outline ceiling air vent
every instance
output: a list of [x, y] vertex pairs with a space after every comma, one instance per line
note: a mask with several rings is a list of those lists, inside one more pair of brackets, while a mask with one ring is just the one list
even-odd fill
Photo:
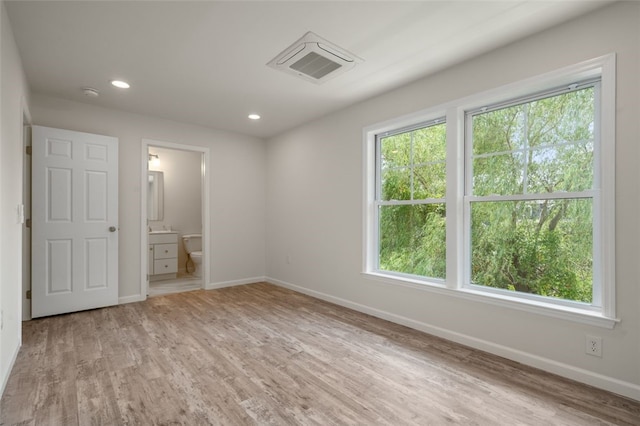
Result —
[[312, 32], [308, 32], [269, 62], [266, 65], [287, 73], [295, 75], [313, 83], [320, 84], [347, 71], [363, 60], [355, 55], [331, 43]]

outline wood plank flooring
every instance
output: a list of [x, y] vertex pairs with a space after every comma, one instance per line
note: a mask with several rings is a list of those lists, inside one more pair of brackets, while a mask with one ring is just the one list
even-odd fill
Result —
[[5, 425], [349, 425], [431, 425], [454, 424], [489, 425], [640, 425], [640, 403], [624, 398], [447, 341], [265, 283], [244, 286], [208, 291], [196, 291], [152, 298], [144, 302], [34, 320], [24, 324], [24, 342], [0, 405], [0, 424]]

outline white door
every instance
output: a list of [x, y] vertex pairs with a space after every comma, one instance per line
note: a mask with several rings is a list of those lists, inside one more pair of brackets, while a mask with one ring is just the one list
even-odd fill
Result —
[[44, 127], [34, 126], [32, 133], [32, 318], [114, 305], [118, 302], [118, 138]]

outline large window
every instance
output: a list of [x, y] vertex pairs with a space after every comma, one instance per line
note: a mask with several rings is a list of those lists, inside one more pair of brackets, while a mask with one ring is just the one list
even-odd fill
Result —
[[600, 143], [595, 104], [599, 88], [599, 82], [590, 82], [542, 95], [526, 101], [516, 100], [510, 105], [482, 109], [466, 113], [466, 206], [469, 216], [470, 282], [477, 285], [592, 304], [594, 299], [593, 260], [593, 214], [596, 183], [594, 161], [595, 147]]
[[549, 75], [449, 104], [376, 126], [365, 130], [366, 182], [365, 273], [376, 278], [446, 293], [452, 291], [464, 297], [526, 309], [609, 327], [613, 326], [615, 317], [614, 266], [614, 204], [615, 74], [613, 57], [604, 57]]
[[404, 129], [377, 136], [378, 163], [377, 172], [379, 179], [377, 203], [379, 229], [378, 266], [380, 270], [413, 275], [445, 279], [445, 204], [444, 200], [446, 188], [446, 125], [443, 118], [409, 129]]

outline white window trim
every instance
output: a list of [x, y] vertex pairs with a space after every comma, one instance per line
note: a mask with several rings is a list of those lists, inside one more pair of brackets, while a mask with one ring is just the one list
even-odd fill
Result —
[[[568, 67], [411, 114], [363, 128], [363, 214], [363, 276], [392, 285], [402, 285], [421, 290], [499, 306], [600, 327], [612, 329], [617, 322], [615, 304], [615, 179], [615, 124], [615, 93], [616, 57], [613, 53]], [[598, 168], [595, 173], [600, 179], [599, 207], [594, 216], [594, 252], [598, 250], [601, 261], [599, 270], [594, 267], [594, 275], [598, 275], [602, 284], [600, 298], [602, 309], [596, 311], [590, 306], [582, 307], [580, 303], [548, 300], [537, 297], [524, 297], [505, 292], [487, 290], [470, 285], [465, 285], [464, 202], [464, 140], [465, 112], [486, 105], [535, 93], [549, 88], [591, 78], [600, 76], [601, 107], [600, 111], [601, 137]], [[446, 226], [447, 272], [444, 284], [437, 280], [376, 270], [378, 233], [375, 208], [376, 184], [376, 156], [375, 143], [376, 135], [445, 116], [447, 124], [447, 192], [446, 197], [447, 219]]]
[[[465, 167], [464, 220], [465, 230], [471, 230], [471, 204], [477, 202], [545, 200], [561, 199], [570, 200], [591, 199], [597, 208], [600, 202], [600, 151], [602, 140], [600, 121], [600, 79], [598, 75], [597, 81], [592, 81], [578, 85], [583, 88], [594, 87], [596, 132], [594, 140], [594, 188], [573, 192], [529, 193], [526, 184], [522, 193], [505, 195], [473, 195], [473, 178], [471, 166], [473, 160], [479, 156], [472, 156], [472, 138], [468, 137], [472, 132], [472, 116], [478, 112], [482, 113], [486, 108], [476, 108], [475, 112], [465, 111], [465, 128], [466, 136], [464, 140], [465, 150]], [[602, 277], [596, 272], [601, 270], [600, 241], [593, 237], [593, 285], [592, 289], [593, 303], [589, 305], [574, 301], [559, 299], [553, 300], [552, 305], [560, 305], [598, 312], [602, 311]], [[464, 275], [463, 288], [468, 289], [474, 289], [480, 292], [490, 292], [505, 295], [514, 294], [507, 290], [483, 286], [471, 283], [471, 273], [472, 253], [471, 244], [467, 242], [464, 247]], [[507, 98], [498, 108], [489, 108], [489, 112], [524, 102], [530, 102], [568, 92], [563, 88], [554, 88], [542, 94], [521, 98]], [[546, 297], [533, 294], [517, 293], [519, 298], [530, 299], [545, 304]], [[600, 227], [598, 217], [594, 210], [593, 227], [595, 233]], [[509, 152], [526, 152], [531, 148], [523, 147]], [[564, 145], [577, 143], [573, 141]], [[534, 147], [539, 150], [544, 147]]]

